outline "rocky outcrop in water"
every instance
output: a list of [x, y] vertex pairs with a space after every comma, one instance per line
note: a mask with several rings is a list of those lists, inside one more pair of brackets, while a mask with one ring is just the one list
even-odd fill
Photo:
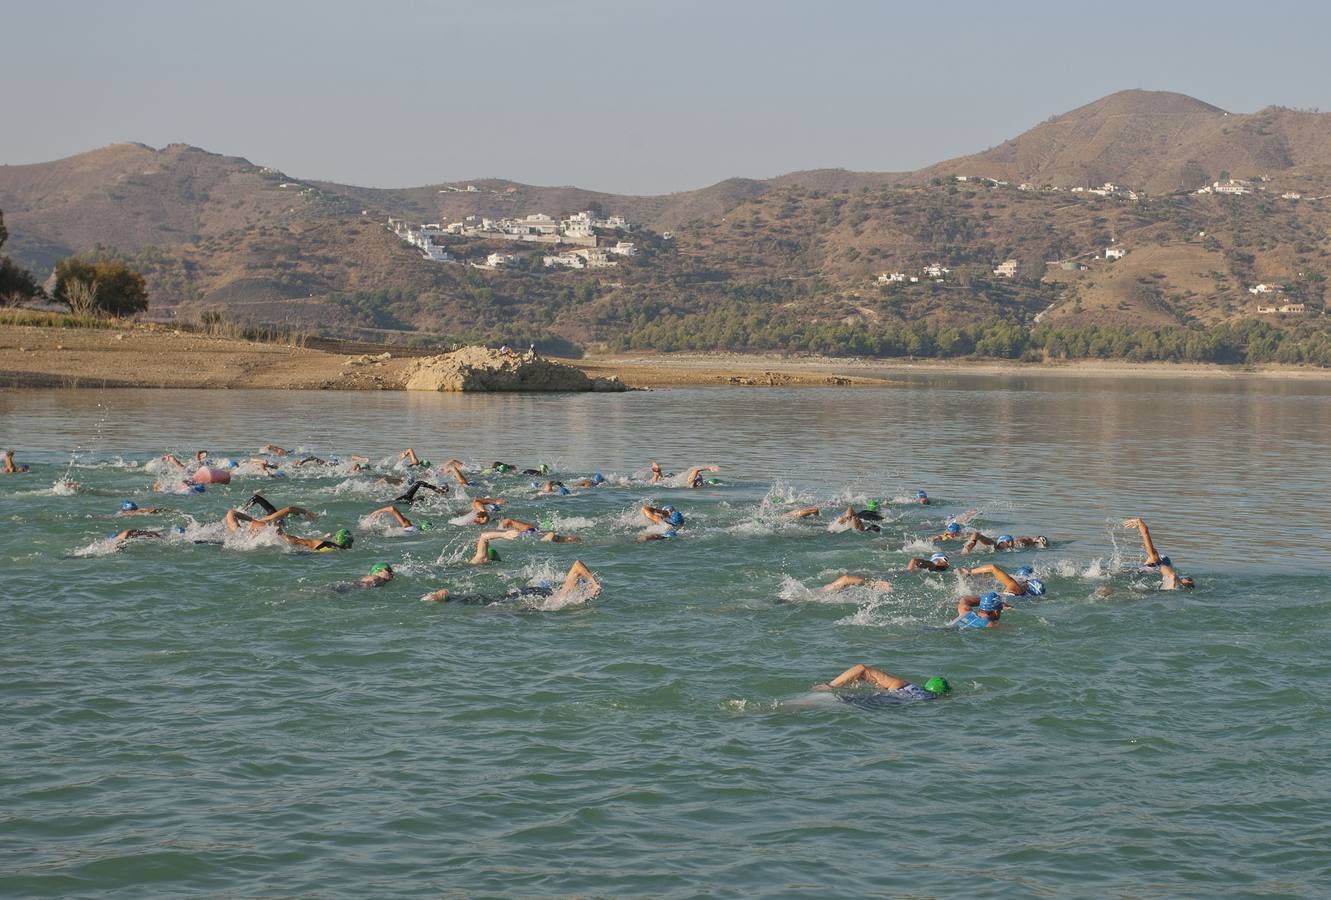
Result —
[[627, 389], [618, 378], [591, 378], [577, 368], [543, 359], [533, 353], [504, 352], [477, 346], [469, 346], [447, 354], [419, 359], [410, 364], [403, 373], [405, 389], [427, 391], [542, 391], [559, 392], [622, 391]]

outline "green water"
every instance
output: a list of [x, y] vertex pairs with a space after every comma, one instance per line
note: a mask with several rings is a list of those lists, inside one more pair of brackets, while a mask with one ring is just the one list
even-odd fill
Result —
[[[719, 896], [1326, 896], [1331, 889], [1328, 528], [1330, 387], [1296, 382], [919, 378], [883, 390], [676, 390], [613, 396], [473, 397], [254, 392], [23, 392], [0, 394], [0, 440], [34, 471], [0, 480], [4, 614], [0, 675], [0, 893], [12, 896], [714, 895]], [[436, 527], [409, 535], [359, 521], [397, 491], [364, 474], [287, 468], [285, 478], [245, 475], [196, 497], [149, 493], [164, 450], [246, 459], [268, 441], [328, 456], [364, 453], [385, 473], [408, 444], [435, 461], [549, 463], [559, 477], [605, 473], [608, 485], [558, 498], [537, 497], [526, 476], [479, 477], [470, 494], [504, 495], [517, 518], [549, 518], [583, 544], [501, 543], [502, 564], [466, 566], [478, 530], [447, 524], [466, 504], [457, 497], [424, 499], [406, 512]], [[1005, 614], [1001, 628], [969, 633], [940, 630], [971, 578], [895, 573], [952, 514], [974, 509], [983, 531], [1050, 535], [1052, 549], [968, 557], [1036, 568], [1050, 595]], [[349, 526], [358, 538], [350, 553], [299, 554], [266, 538], [229, 538], [218, 521], [253, 490], [321, 514], [290, 529], [306, 536]], [[913, 679], [944, 673], [956, 690], [941, 701], [865, 710], [808, 690], [861, 660]], [[428, 589], [494, 595], [558, 575], [581, 557], [605, 584], [592, 602], [507, 601], [487, 606], [419, 603]], [[780, 524], [778, 509], [909, 497], [919, 487], [936, 499], [931, 507], [890, 503], [881, 534], [830, 533], [823, 524]], [[1158, 577], [1134, 574], [1141, 543], [1114, 523], [1144, 515], [1161, 549], [1200, 584], [1194, 593], [1157, 592]], [[689, 519], [678, 539], [638, 544], [640, 502], [676, 503]], [[722, 482], [697, 491], [642, 483], [652, 458], [671, 471], [715, 461]], [[844, 572], [888, 575], [895, 590], [822, 597], [811, 590]], [[186, 534], [111, 550], [109, 532], [178, 524]], [[344, 589], [378, 560], [393, 563], [400, 577], [372, 592]], [[162, 517], [116, 518], [121, 499], [174, 509]]]

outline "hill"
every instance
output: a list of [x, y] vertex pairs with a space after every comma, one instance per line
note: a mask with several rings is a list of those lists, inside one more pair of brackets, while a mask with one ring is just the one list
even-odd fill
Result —
[[[1125, 90], [1054, 118], [991, 150], [905, 174], [814, 170], [763, 180], [735, 178], [699, 190], [660, 196], [624, 196], [490, 179], [382, 190], [303, 180], [246, 161], [179, 144], [160, 149], [121, 144], [45, 164], [0, 167], [0, 204], [12, 235], [6, 250], [42, 276], [60, 256], [97, 249], [127, 258], [148, 276], [155, 317], [190, 321], [212, 310], [237, 320], [288, 325], [330, 335], [431, 345], [466, 340], [536, 341], [555, 351], [591, 346], [631, 349], [794, 349], [871, 353], [1026, 352], [1037, 330], [1217, 330], [1254, 316], [1258, 303], [1303, 304], [1304, 312], [1267, 319], [1281, 333], [1320, 323], [1331, 250], [1331, 116], [1276, 108], [1241, 116], [1179, 94]], [[626, 216], [638, 228], [602, 237], [634, 241], [639, 252], [609, 268], [572, 271], [543, 267], [544, 246], [455, 235], [445, 238], [454, 263], [431, 262], [383, 227], [388, 217], [441, 223], [543, 212], [559, 218], [586, 208]], [[1190, 192], [1223, 176], [1246, 180], [1234, 196]], [[494, 251], [516, 256], [496, 271], [472, 267]], [[1258, 282], [1278, 286], [1270, 296], [1248, 293]], [[948, 269], [935, 278], [921, 272], [929, 264]], [[1012, 259], [1010, 278], [993, 270]], [[1120, 189], [1087, 192], [1109, 181]], [[1126, 255], [1106, 260], [1107, 246]]]

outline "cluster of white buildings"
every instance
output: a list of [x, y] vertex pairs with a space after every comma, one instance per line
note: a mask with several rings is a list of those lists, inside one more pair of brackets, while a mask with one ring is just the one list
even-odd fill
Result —
[[590, 211], [584, 211], [559, 220], [543, 213], [534, 213], [521, 218], [492, 219], [474, 216], [440, 227], [443, 233], [456, 236], [523, 241], [535, 243], [565, 243], [589, 247], [597, 246], [597, 230], [616, 230], [631, 231], [634, 226], [621, 215], [600, 216]]
[[450, 258], [444, 246], [436, 241], [442, 234], [438, 225], [413, 226], [403, 221], [390, 218], [387, 227], [402, 240], [421, 251], [423, 258], [437, 262], [448, 262]]
[[[877, 276], [876, 283], [881, 284], [920, 283], [921, 276], [908, 276], [904, 273], [899, 272], [882, 273]], [[932, 263], [922, 268], [921, 272], [924, 277], [937, 281], [943, 281], [951, 271], [949, 268], [936, 263]]]
[[598, 248], [582, 248], [556, 255], [543, 256], [543, 265], [548, 268], [559, 267], [574, 269], [595, 268], [608, 268], [616, 266], [617, 262], [609, 258], [613, 255], [627, 257], [635, 255], [637, 251], [636, 244], [620, 241], [614, 247]]
[[1251, 193], [1253, 188], [1250, 182], [1237, 179], [1228, 179], [1224, 181], [1217, 181], [1210, 185], [1197, 189], [1194, 193], [1201, 194], [1240, 195]]
[[1135, 191], [1115, 184], [1111, 182], [1106, 182], [1098, 187], [1074, 187], [1070, 189], [1070, 193], [1084, 193], [1102, 197], [1119, 197], [1130, 200], [1139, 200], [1139, 194]]

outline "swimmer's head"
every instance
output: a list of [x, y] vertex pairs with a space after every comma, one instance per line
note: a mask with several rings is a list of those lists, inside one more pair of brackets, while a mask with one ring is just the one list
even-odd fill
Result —
[[675, 526], [682, 525], [684, 520], [682, 514], [676, 510], [672, 510], [666, 518], [666, 521]]
[[1025, 591], [1026, 595], [1033, 596], [1043, 596], [1046, 592], [1045, 585], [1039, 579], [1033, 578], [1028, 578], [1024, 583]]
[[929, 559], [929, 562], [938, 565], [946, 566], [948, 563], [947, 557], [942, 553], [933, 553]]
[[330, 541], [340, 548], [347, 549], [351, 548], [354, 540], [350, 531], [345, 528], [341, 528], [334, 533]]
[[419, 526], [419, 530], [423, 532], [431, 530], [433, 528], [433, 524], [431, 520], [422, 520]]
[[1014, 570], [1013, 575], [1020, 577], [1028, 577], [1033, 575], [1033, 568], [1028, 565], [1023, 565]]
[[945, 532], [950, 535], [960, 534], [961, 528], [960, 524], [954, 521], [948, 523], [945, 529]]
[[998, 536], [995, 540], [995, 544], [1012, 544], [1014, 540], [1013, 536], [1009, 534], [1004, 534]]
[[661, 506], [662, 511], [669, 513], [676, 511], [676, 508], [672, 505], [668, 504], [662, 507]]
[[568, 495], [572, 492], [566, 487], [562, 485], [558, 487], [558, 493], [561, 495]]
[[594, 473], [591, 478], [592, 481], [598, 485], [606, 480], [601, 473]]
[[551, 590], [554, 586], [554, 582], [549, 579], [542, 579], [535, 586], [543, 590]]
[[916, 500], [928, 499], [927, 491], [921, 490], [916, 490], [914, 495]]
[[879, 508], [879, 503], [875, 500], [869, 500], [865, 507], [867, 511], [877, 512]]
[[172, 532], [177, 535], [183, 535], [186, 533], [186, 529], [182, 525], [177, 525], [173, 527]]
[[202, 484], [190, 484], [188, 487], [191, 492], [196, 493], [205, 493], [205, 486]]
[[673, 538], [677, 536], [677, 531], [673, 528], [671, 528], [661, 533], [661, 538]]
[[387, 580], [392, 578], [394, 574], [392, 567], [386, 563], [378, 563], [373, 565], [369, 572], [369, 577], [383, 577]]
[[1179, 578], [1178, 583], [1181, 588], [1192, 589], [1196, 586], [1193, 578], [1189, 576], [1184, 576]]
[[501, 557], [496, 549], [492, 547], [487, 547], [486, 557], [488, 561], [496, 562], [501, 561]]
[[1002, 608], [1003, 602], [999, 597], [997, 592], [990, 591], [980, 597], [978, 608], [983, 611], [995, 611]]
[[940, 695], [948, 693], [951, 689], [949, 684], [946, 679], [941, 676], [933, 676], [923, 684], [923, 688], [927, 691], [936, 695]]
[[1045, 536], [1041, 535], [1036, 537], [1036, 542], [1039, 547], [1043, 549], [1047, 549], [1049, 545], [1049, 539]]
[[134, 511], [140, 509], [135, 502], [128, 500], [124, 500], [120, 505], [120, 511]]

